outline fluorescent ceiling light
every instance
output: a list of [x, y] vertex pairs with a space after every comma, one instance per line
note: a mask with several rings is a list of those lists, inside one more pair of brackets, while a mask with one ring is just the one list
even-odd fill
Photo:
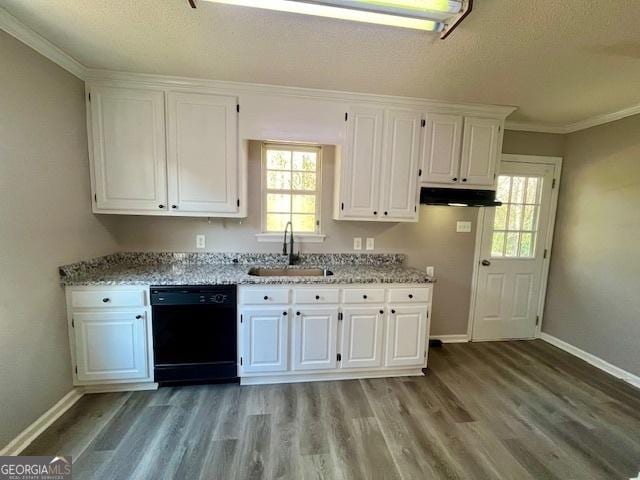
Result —
[[296, 0], [204, 0], [213, 2], [241, 6], [274, 10], [354, 21], [430, 31], [442, 31], [445, 27], [445, 21], [460, 13], [463, 7], [462, 0], [334, 0], [318, 1]]

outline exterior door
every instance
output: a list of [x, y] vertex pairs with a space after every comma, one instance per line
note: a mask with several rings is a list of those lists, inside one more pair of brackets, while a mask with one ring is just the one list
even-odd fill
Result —
[[341, 182], [340, 217], [345, 218], [378, 218], [380, 182], [380, 174], [384, 113], [384, 109], [367, 107], [352, 107], [348, 114], [346, 149], [340, 174], [342, 177]]
[[167, 97], [168, 108], [167, 127], [168, 166], [169, 178], [169, 204], [171, 211], [189, 212], [232, 213], [238, 211], [238, 158], [236, 97], [202, 94], [170, 92]]
[[287, 370], [288, 314], [288, 307], [270, 307], [272, 308], [245, 309], [241, 312], [242, 318], [242, 337], [243, 353], [241, 369], [245, 372], [275, 372]]
[[338, 308], [306, 307], [302, 308], [297, 307], [293, 320], [293, 370], [335, 369], [337, 364], [337, 328]]
[[535, 337], [550, 216], [552, 209], [552, 191], [555, 167], [551, 164], [510, 162], [503, 161], [498, 179], [497, 198], [504, 203], [501, 207], [484, 209], [483, 216], [478, 273], [472, 335], [473, 340], [493, 340], [531, 338]]
[[424, 306], [391, 306], [389, 312], [388, 319], [386, 353], [385, 366], [419, 366], [425, 364], [426, 357], [427, 308]]
[[165, 136], [164, 92], [158, 90], [103, 87], [93, 86], [91, 90], [91, 127], [96, 200], [96, 210], [166, 211], [167, 203]]
[[498, 159], [500, 145], [501, 123], [500, 119], [465, 117], [459, 182], [464, 185], [493, 186], [495, 182], [495, 170]]
[[431, 183], [454, 184], [458, 182], [463, 124], [463, 117], [459, 115], [441, 114], [427, 114], [423, 136], [422, 159], [423, 174], [421, 179], [422, 183]]
[[384, 309], [381, 305], [371, 307], [347, 307], [343, 309], [342, 334], [342, 360], [341, 364], [343, 368], [366, 367], [380, 367], [382, 363], [382, 357], [384, 326]]
[[73, 313], [77, 359], [77, 379], [83, 382], [92, 381], [113, 381], [129, 379], [144, 379], [149, 377], [149, 370], [147, 350], [147, 336], [148, 322], [144, 309], [139, 311], [80, 313]]
[[420, 140], [420, 130], [421, 116], [420, 112], [405, 110], [388, 110], [386, 115], [385, 138], [385, 153], [383, 157], [382, 178], [386, 180], [383, 183], [383, 199], [382, 212], [378, 212], [381, 219], [396, 220], [409, 220], [417, 218], [418, 186], [418, 171]]

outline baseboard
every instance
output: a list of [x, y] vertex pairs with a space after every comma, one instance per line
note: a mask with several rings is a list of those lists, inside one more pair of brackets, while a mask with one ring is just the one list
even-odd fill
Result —
[[444, 343], [465, 343], [469, 341], [469, 338], [467, 334], [454, 334], [450, 335], [437, 335], [428, 337], [431, 340], [439, 340]]
[[110, 384], [88, 385], [78, 388], [82, 388], [85, 394], [98, 393], [124, 392], [131, 391], [156, 390], [158, 389], [158, 383], [150, 382], [144, 382], [140, 383], [126, 383]]
[[40, 435], [45, 430], [74, 405], [84, 394], [83, 390], [78, 388], [74, 388], [35, 421], [24, 430], [0, 451], [0, 456], [14, 456], [18, 455]]
[[539, 338], [581, 359], [603, 371], [612, 375], [630, 384], [635, 387], [640, 389], [640, 377], [611, 364], [604, 360], [598, 357], [553, 336], [546, 333], [542, 332]]

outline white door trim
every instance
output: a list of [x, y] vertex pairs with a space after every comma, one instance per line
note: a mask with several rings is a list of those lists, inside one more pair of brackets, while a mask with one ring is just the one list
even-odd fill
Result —
[[[554, 231], [563, 158], [559, 157], [533, 156], [529, 155], [501, 154], [501, 162], [513, 162], [554, 165], [554, 187], [551, 193], [551, 201], [547, 233], [545, 241], [545, 248], [547, 252], [547, 256], [543, 263], [541, 278], [540, 294], [537, 312], [540, 321], [536, 327], [535, 336], [539, 339], [541, 331], [546, 294]], [[468, 321], [467, 338], [472, 340], [477, 294], [477, 283], [479, 271], [481, 242], [485, 211], [484, 207], [479, 209], [476, 225], [476, 233], [474, 253], [474, 265], [472, 275], [471, 295]]]

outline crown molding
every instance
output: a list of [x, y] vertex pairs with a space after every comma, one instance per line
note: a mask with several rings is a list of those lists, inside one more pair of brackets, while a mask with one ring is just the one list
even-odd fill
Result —
[[9, 34], [77, 77], [84, 80], [86, 75], [86, 67], [69, 55], [27, 26], [8, 12], [5, 8], [0, 7], [0, 28]]
[[547, 124], [541, 123], [516, 122], [507, 120], [505, 123], [505, 129], [508, 130], [522, 131], [542, 133], [563, 134], [569, 133], [566, 126], [562, 125]]

